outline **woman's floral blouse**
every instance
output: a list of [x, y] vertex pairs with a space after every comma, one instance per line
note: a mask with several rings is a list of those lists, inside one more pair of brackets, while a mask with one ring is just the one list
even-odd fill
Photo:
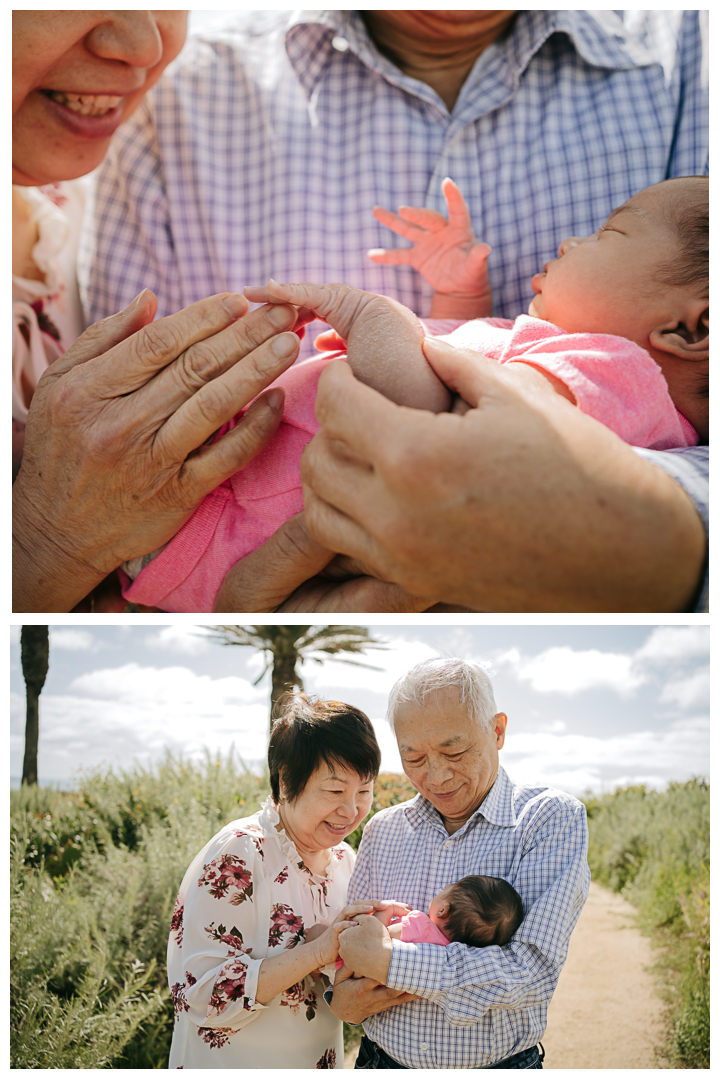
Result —
[[322, 998], [323, 984], [308, 976], [261, 1006], [255, 999], [260, 961], [304, 942], [304, 928], [334, 919], [344, 905], [356, 853], [345, 842], [333, 847], [325, 878], [308, 871], [285, 832], [274, 828], [280, 821], [270, 798], [256, 815], [227, 824], [196, 857], [183, 878], [172, 919], [167, 960], [169, 983], [176, 1014], [169, 1068], [343, 1068], [342, 1026]]

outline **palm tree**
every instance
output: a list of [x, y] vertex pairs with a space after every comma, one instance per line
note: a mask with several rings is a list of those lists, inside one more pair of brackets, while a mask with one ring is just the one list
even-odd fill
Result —
[[26, 686], [26, 727], [22, 782], [29, 785], [37, 783], [37, 765], [39, 722], [39, 697], [46, 679], [49, 661], [49, 626], [23, 625], [21, 629], [21, 663]]
[[297, 667], [310, 660], [322, 664], [327, 656], [331, 656], [347, 663], [375, 670], [380, 670], [370, 664], [338, 655], [342, 653], [361, 654], [367, 649], [385, 649], [384, 643], [371, 637], [367, 628], [358, 626], [330, 625], [304, 625], [286, 626], [266, 625], [234, 626], [230, 625], [206, 627], [213, 631], [213, 638], [225, 645], [250, 646], [263, 652], [265, 661], [264, 669], [254, 685], [258, 684], [267, 672], [271, 670], [271, 695], [270, 728], [280, 712], [280, 700], [285, 693], [296, 688], [305, 689]]

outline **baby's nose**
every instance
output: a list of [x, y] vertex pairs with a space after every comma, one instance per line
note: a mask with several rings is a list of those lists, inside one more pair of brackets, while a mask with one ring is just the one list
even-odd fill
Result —
[[562, 256], [575, 247], [582, 243], [582, 238], [576, 237], [568, 237], [562, 241], [558, 249], [559, 256]]

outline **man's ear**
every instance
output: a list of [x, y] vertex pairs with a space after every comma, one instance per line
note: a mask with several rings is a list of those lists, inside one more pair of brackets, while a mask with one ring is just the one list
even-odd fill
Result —
[[649, 338], [650, 343], [653, 348], [684, 360], [709, 360], [709, 310], [706, 300], [693, 300], [684, 304], [683, 319], [675, 319], [651, 331]]

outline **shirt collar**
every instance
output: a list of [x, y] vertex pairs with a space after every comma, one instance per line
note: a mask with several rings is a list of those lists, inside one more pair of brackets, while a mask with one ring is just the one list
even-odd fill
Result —
[[617, 13], [609, 10], [592, 11], [580, 10], [523, 11], [517, 19], [513, 32], [506, 41], [508, 59], [518, 75], [522, 74], [532, 58], [553, 33], [566, 33], [580, 56], [593, 66], [614, 70], [650, 65], [657, 62], [639, 41], [635, 40]]
[[[493, 825], [500, 827], [513, 828], [517, 823], [513, 802], [513, 785], [504, 769], [499, 765], [496, 780], [480, 806], [458, 832], [458, 834], [469, 829], [480, 816]], [[440, 814], [432, 804], [423, 796], [418, 794], [404, 810], [410, 826], [417, 829], [423, 821], [445, 830]]]
[[[583, 59], [593, 66], [611, 69], [625, 69], [653, 64], [658, 61], [635, 39], [615, 11], [562, 10], [558, 11], [520, 11], [509, 37], [497, 46], [508, 65], [511, 83], [516, 83], [536, 53], [554, 32], [566, 33]], [[439, 99], [435, 92], [423, 83], [405, 76], [375, 47], [358, 11], [297, 11], [290, 16], [285, 33], [285, 47], [293, 69], [307, 97], [311, 99], [334, 53], [350, 49], [367, 66], [394, 84], [436, 105]], [[487, 49], [479, 58], [466, 83], [466, 90], [485, 74], [491, 54]]]

